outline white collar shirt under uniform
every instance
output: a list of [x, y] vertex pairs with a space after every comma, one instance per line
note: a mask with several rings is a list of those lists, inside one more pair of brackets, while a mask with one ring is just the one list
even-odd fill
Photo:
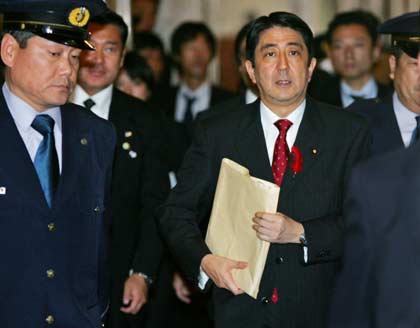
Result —
[[62, 169], [62, 120], [60, 107], [53, 107], [41, 112], [39, 112], [34, 109], [22, 99], [11, 92], [6, 83], [4, 83], [2, 89], [5, 100], [20, 135], [24, 143], [32, 161], [34, 163], [37, 151], [44, 137], [31, 126], [36, 116], [41, 114], [48, 115], [54, 120], [54, 132], [55, 146], [59, 163], [59, 168], [60, 174]]
[[86, 92], [80, 85], [76, 85], [74, 92], [71, 98], [71, 102], [81, 106], [85, 107], [84, 102], [88, 99], [92, 99], [95, 104], [89, 109], [98, 116], [106, 120], [110, 119], [109, 118], [110, 108], [112, 98], [113, 88], [112, 84], [90, 97]]
[[185, 83], [182, 83], [179, 88], [176, 97], [174, 118], [176, 122], [183, 122], [184, 120], [187, 103], [186, 97], [195, 98], [195, 100], [191, 107], [193, 119], [197, 116], [197, 114], [209, 108], [210, 107], [211, 93], [211, 85], [206, 80], [201, 86], [194, 90], [189, 89]]
[[415, 130], [417, 125], [416, 118], [417, 114], [411, 111], [401, 103], [398, 96], [396, 92], [394, 92], [393, 97], [393, 107], [394, 111], [401, 135], [404, 144], [406, 148], [410, 145], [414, 130]]
[[[340, 92], [343, 108], [347, 107], [354, 102], [355, 99], [352, 96], [360, 97], [366, 99], [376, 98], [378, 94], [378, 85], [372, 76], [360, 90], [353, 90], [347, 83], [342, 80], [340, 82]], [[324, 91], [328, 93], [328, 90]]]

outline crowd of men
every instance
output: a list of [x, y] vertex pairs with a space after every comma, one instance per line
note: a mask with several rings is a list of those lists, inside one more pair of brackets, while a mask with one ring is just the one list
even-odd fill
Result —
[[[172, 63], [179, 73], [179, 85], [169, 85], [170, 67], [160, 38], [152, 32], [135, 33], [133, 51], [125, 52], [129, 28], [120, 15], [108, 9], [102, 0], [0, 0], [3, 23], [0, 54], [5, 69], [0, 101], [0, 253], [4, 263], [0, 269], [0, 326], [10, 328], [37, 328], [47, 326], [66, 328], [202, 327], [317, 328], [419, 327], [420, 323], [419, 241], [420, 211], [417, 193], [420, 183], [420, 11], [404, 14], [382, 23], [370, 12], [358, 10], [336, 14], [326, 32], [326, 53], [335, 74], [323, 70], [314, 53], [314, 36], [308, 24], [292, 12], [276, 12], [256, 18], [239, 31], [234, 44], [236, 64], [241, 78], [241, 90], [235, 95], [209, 82], [208, 67], [217, 52], [215, 35], [203, 22], [184, 22], [174, 30], [171, 40]], [[252, 176], [277, 184], [281, 189], [276, 213], [258, 212], [243, 221], [257, 238], [271, 243], [256, 300], [237, 286], [231, 271], [245, 269], [249, 263], [212, 254], [204, 241], [223, 157], [248, 168]], [[386, 85], [376, 79], [372, 70], [381, 52], [380, 34], [392, 35], [389, 74], [392, 83]], [[291, 164], [301, 157], [300, 168]]]

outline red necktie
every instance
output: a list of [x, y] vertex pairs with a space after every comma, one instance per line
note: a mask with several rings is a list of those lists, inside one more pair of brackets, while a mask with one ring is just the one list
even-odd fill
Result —
[[275, 143], [273, 157], [272, 166], [272, 170], [275, 183], [279, 186], [281, 185], [287, 166], [289, 154], [289, 149], [286, 140], [286, 135], [288, 130], [293, 123], [288, 120], [284, 119], [280, 119], [273, 124], [278, 128], [280, 133], [277, 138]]

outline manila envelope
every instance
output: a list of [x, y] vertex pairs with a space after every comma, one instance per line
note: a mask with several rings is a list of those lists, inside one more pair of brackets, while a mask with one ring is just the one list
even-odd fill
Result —
[[232, 275], [238, 287], [255, 299], [257, 295], [269, 248], [270, 243], [257, 238], [256, 233], [252, 228], [253, 223], [252, 218], [257, 211], [276, 213], [280, 189], [276, 184], [250, 176], [248, 169], [224, 157], [222, 162], [206, 238], [207, 244], [213, 254], [235, 260], [248, 262], [248, 268], [241, 270], [233, 270]]

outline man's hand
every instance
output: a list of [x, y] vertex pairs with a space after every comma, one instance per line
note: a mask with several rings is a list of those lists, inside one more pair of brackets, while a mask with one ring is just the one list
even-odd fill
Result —
[[187, 282], [185, 282], [181, 275], [177, 272], [175, 272], [173, 278], [173, 287], [178, 298], [180, 300], [185, 303], [190, 304], [191, 300], [189, 296], [191, 295], [191, 291], [189, 286], [188, 286]]
[[129, 306], [125, 307], [121, 307], [120, 310], [125, 313], [135, 314], [139, 312], [140, 308], [147, 302], [148, 292], [148, 288], [145, 279], [137, 274], [132, 274], [126, 281], [124, 287], [123, 300], [123, 304]]
[[299, 243], [299, 239], [300, 235], [304, 233], [304, 229], [302, 224], [292, 219], [281, 213], [275, 213], [277, 214], [270, 213], [256, 212], [253, 221], [254, 223], [253, 228], [256, 232], [259, 239], [273, 243]]
[[234, 269], [243, 269], [247, 267], [247, 262], [236, 261], [232, 260], [222, 257], [211, 254], [207, 254], [209, 255], [204, 256], [201, 263], [201, 267], [204, 271], [215, 284], [220, 288], [224, 288], [230, 291], [235, 295], [243, 294], [243, 292], [236, 284], [233, 279], [231, 271]]

